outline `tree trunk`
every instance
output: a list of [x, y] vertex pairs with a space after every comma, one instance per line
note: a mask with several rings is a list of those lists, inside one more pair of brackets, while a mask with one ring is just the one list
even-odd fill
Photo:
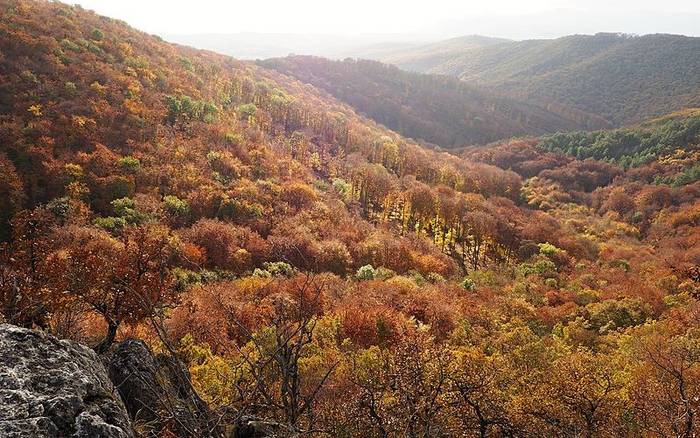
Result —
[[93, 349], [99, 356], [104, 353], [110, 348], [114, 341], [116, 336], [117, 330], [119, 326], [119, 321], [109, 320], [107, 333], [104, 339], [100, 343], [96, 345]]

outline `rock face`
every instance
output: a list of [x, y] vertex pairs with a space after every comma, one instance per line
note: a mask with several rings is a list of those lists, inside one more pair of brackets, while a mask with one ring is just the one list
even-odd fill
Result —
[[3, 324], [0, 327], [0, 436], [8, 438], [33, 437], [39, 438], [60, 437], [87, 438], [134, 438], [127, 412], [97, 355], [89, 348], [70, 341], [62, 341], [44, 333]]
[[205, 402], [194, 392], [189, 384], [189, 372], [176, 360], [164, 355], [154, 355], [143, 341], [132, 339], [127, 339], [116, 346], [105, 359], [110, 378], [118, 390], [129, 414], [135, 425], [149, 435], [159, 435], [165, 428], [178, 436], [209, 436], [218, 428], [211, 423], [210, 412]]

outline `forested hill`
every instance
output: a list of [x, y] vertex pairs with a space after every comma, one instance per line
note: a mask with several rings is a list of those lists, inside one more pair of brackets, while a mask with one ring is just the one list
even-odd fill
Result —
[[556, 105], [539, 106], [467, 84], [455, 78], [406, 72], [394, 67], [374, 61], [348, 59], [343, 61], [332, 61], [324, 58], [305, 56], [291, 56], [260, 61], [260, 65], [274, 69], [322, 89], [376, 121], [408, 137], [422, 140], [448, 148], [470, 144], [482, 144], [519, 135], [535, 135], [560, 131], [603, 128], [608, 124], [602, 119], [582, 112]]
[[402, 68], [415, 69], [421, 72], [451, 75], [472, 83], [486, 85], [502, 91], [518, 92], [523, 98], [552, 101], [598, 115], [617, 125], [636, 123], [645, 119], [688, 107], [700, 106], [700, 38], [661, 34], [638, 36], [602, 33], [594, 35], [576, 35], [550, 40], [532, 40], [505, 42], [478, 47], [468, 44], [460, 51], [453, 49], [451, 58], [434, 63], [419, 58], [436, 57], [440, 53], [426, 54], [425, 48], [412, 49], [415, 54], [403, 53], [382, 58], [387, 62], [394, 62]]
[[690, 109], [684, 111], [671, 114], [632, 127], [613, 130], [589, 132], [576, 132], [558, 133], [544, 137], [541, 142], [541, 146], [546, 150], [566, 153], [583, 160], [591, 158], [616, 163], [624, 167], [634, 167], [651, 162], [676, 151], [691, 152], [700, 148], [700, 109]]
[[[171, 44], [81, 8], [44, 0], [0, 0], [0, 321], [85, 343], [105, 359], [122, 350], [121, 340], [139, 338], [159, 357], [144, 364], [147, 381], [125, 386], [120, 368], [115, 389], [140, 402], [129, 407], [133, 427], [143, 436], [228, 436], [241, 420], [277, 430], [285, 437], [541, 436], [692, 436], [700, 433], [695, 401], [700, 397], [700, 301], [700, 181], [668, 179], [699, 158], [692, 149], [627, 169], [613, 163], [542, 149], [539, 140], [518, 139], [471, 149], [460, 156], [428, 149], [360, 115], [322, 90], [261, 66]], [[17, 406], [2, 421], [43, 426], [25, 417], [30, 407], [19, 387]], [[166, 380], [177, 380], [182, 391], [154, 392], [157, 366]], [[41, 388], [56, 388], [59, 376], [42, 375]], [[91, 426], [90, 413], [82, 411], [81, 425]]]
[[466, 51], [511, 42], [507, 39], [486, 37], [478, 35], [470, 35], [459, 37], [427, 44], [398, 49], [374, 56], [370, 55], [369, 59], [377, 59], [383, 62], [399, 66], [404, 70], [420, 72], [427, 72], [434, 68], [463, 54]]

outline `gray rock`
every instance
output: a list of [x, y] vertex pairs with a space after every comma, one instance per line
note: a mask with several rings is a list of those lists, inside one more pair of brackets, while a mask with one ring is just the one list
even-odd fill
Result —
[[193, 391], [188, 370], [177, 359], [164, 355], [155, 356], [142, 340], [128, 339], [115, 346], [108, 356], [104, 358], [110, 378], [116, 387], [132, 420], [149, 436], [159, 436], [164, 428], [179, 436], [202, 436], [216, 434], [210, 431], [217, 428], [215, 419], [210, 416], [210, 412], [205, 402]]
[[0, 327], [0, 436], [10, 438], [30, 437], [117, 438], [133, 438], [134, 434], [125, 408], [97, 355], [89, 348], [73, 342], [59, 340], [45, 333], [3, 324]]

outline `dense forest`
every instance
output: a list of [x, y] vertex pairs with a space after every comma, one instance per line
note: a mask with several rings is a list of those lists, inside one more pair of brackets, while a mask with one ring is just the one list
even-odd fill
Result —
[[548, 109], [477, 88], [455, 78], [406, 72], [394, 67], [374, 61], [356, 60], [332, 61], [324, 58], [304, 56], [291, 56], [261, 61], [262, 66], [275, 69], [296, 79], [324, 90], [369, 117], [406, 137], [418, 139], [449, 148], [472, 144], [481, 144], [521, 135], [537, 135], [550, 132], [602, 128], [610, 125], [599, 117], [569, 108]]
[[658, 159], [671, 154], [677, 150], [685, 151], [698, 149], [700, 145], [700, 110], [687, 110], [668, 115], [664, 117], [646, 122], [640, 126], [608, 131], [557, 133], [543, 138], [541, 144], [543, 149], [551, 151], [559, 151], [583, 159], [591, 158], [616, 163], [624, 167], [635, 167]]
[[[616, 125], [635, 123], [684, 108], [700, 106], [700, 38], [660, 34], [639, 36], [602, 33], [594, 35], [574, 35], [551, 40], [532, 40], [474, 44], [473, 40], [467, 38], [462, 49], [458, 49], [458, 39], [383, 56], [379, 60], [394, 63], [400, 67], [425, 73], [444, 74], [461, 78], [469, 83], [515, 93], [530, 102], [556, 103], [597, 115]], [[442, 55], [448, 47], [449, 58]]]
[[[174, 45], [78, 7], [42, 0], [0, 0], [0, 309], [3, 322], [39, 329], [92, 346], [99, 354], [108, 354], [116, 342], [133, 336], [185, 366], [193, 389], [207, 408], [195, 413], [176, 412], [165, 402], [156, 412], [138, 413], [131, 419], [142, 436], [224, 436], [222, 427], [247, 414], [286, 424], [291, 436], [390, 437], [506, 436], [513, 437], [691, 437], [700, 433], [700, 203], [698, 178], [679, 178], [698, 162], [696, 112], [678, 115], [629, 131], [517, 139], [466, 150], [459, 156], [427, 149], [360, 115], [324, 91], [263, 66]], [[614, 139], [623, 134], [634, 138], [631, 149], [619, 150]]]

